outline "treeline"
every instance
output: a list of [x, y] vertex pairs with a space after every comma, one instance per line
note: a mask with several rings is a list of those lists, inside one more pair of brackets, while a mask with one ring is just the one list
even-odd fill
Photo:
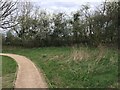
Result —
[[[77, 46], [81, 45], [94, 46], [96, 47], [102, 44], [105, 45], [117, 45], [118, 41], [118, 31], [119, 27], [118, 22], [118, 16], [120, 13], [118, 12], [119, 6], [117, 2], [103, 2], [99, 8], [97, 8], [93, 11], [91, 11], [91, 8], [87, 5], [82, 5], [78, 11], [72, 12], [69, 16], [65, 13], [55, 13], [51, 14], [44, 10], [39, 9], [41, 8], [36, 7], [29, 2], [25, 2], [23, 3], [17, 3], [17, 7], [21, 7], [14, 10], [15, 14], [10, 14], [9, 19], [9, 23], [11, 20], [14, 24], [15, 25], [10, 27], [8, 32], [7, 31], [7, 35], [3, 35], [2, 39], [3, 43], [3, 45], [22, 46], [27, 47], [37, 47], [56, 46], [70, 46], [77, 45]], [[3, 29], [7, 29], [4, 26]]]

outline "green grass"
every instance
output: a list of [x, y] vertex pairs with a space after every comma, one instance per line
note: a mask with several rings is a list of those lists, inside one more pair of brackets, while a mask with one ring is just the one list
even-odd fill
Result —
[[23, 55], [29, 58], [43, 71], [46, 76], [46, 79], [48, 84], [50, 88], [83, 88], [81, 87], [85, 88], [89, 87], [90, 88], [99, 88], [117, 87], [118, 69], [117, 70], [118, 58], [118, 54], [117, 50], [103, 47], [99, 48], [94, 48], [82, 47], [78, 48], [64, 47], [54, 47], [38, 48], [34, 48], [30, 49], [13, 47], [4, 47], [3, 50], [4, 53], [13, 53]]
[[14, 83], [16, 70], [17, 69], [17, 65], [15, 61], [12, 59], [8, 57], [4, 56], [2, 56], [2, 88], [13, 88], [14, 84], [13, 86]]
[[2, 77], [2, 56], [0, 56], [0, 77]]
[[0, 89], [2, 89], [2, 56], [0, 56]]

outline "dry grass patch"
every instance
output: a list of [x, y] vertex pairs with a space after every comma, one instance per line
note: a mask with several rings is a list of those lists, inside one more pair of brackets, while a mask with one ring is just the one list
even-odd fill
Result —
[[98, 61], [102, 59], [101, 58], [105, 57], [106, 54], [104, 54], [108, 52], [106, 51], [105, 47], [101, 46], [99, 46], [98, 48], [99, 50], [99, 54], [98, 52], [97, 59]]
[[77, 59], [77, 61], [86, 60], [90, 57], [90, 53], [85, 50], [80, 49], [82, 50], [78, 50], [74, 49], [71, 54], [71, 57], [74, 58], [72, 59], [76, 61]]
[[2, 77], [2, 88], [13, 88], [14, 86], [14, 81], [12, 80], [15, 80], [15, 73], [10, 73], [12, 74], [8, 74]]
[[56, 55], [49, 57], [49, 60], [62, 60], [67, 57], [64, 56], [66, 55], [61, 54], [63, 55]]

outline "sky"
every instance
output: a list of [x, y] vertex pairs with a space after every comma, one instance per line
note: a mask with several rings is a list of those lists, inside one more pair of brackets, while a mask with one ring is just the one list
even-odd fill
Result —
[[[101, 3], [105, 1], [106, 0], [16, 0], [19, 1], [17, 2], [22, 2], [29, 1], [33, 3], [37, 6], [40, 6], [41, 9], [44, 9], [51, 13], [56, 12], [64, 12], [68, 14], [70, 14], [70, 13], [78, 10], [79, 8], [80, 10], [80, 6], [84, 4], [84, 5], [88, 3], [90, 4], [91, 9], [93, 9], [93, 10], [97, 7], [99, 7]], [[112, 0], [107, 0], [110, 1], [114, 1]], [[15, 0], [12, 1], [17, 1]], [[114, 0], [117, 1], [119, 0]]]
[[[17, 1], [23, 2], [28, 1], [36, 3], [34, 4], [40, 6], [42, 10], [43, 9], [44, 9], [50, 12], [63, 12], [70, 13], [79, 9], [82, 4], [87, 4], [85, 3], [89, 2], [91, 8], [94, 9], [97, 7], [99, 7], [99, 6], [102, 2], [107, 1], [105, 0], [19, 0]], [[107, 0], [109, 2], [110, 1], [119, 1], [117, 0]]]
[[80, 5], [85, 4], [88, 2], [89, 3], [90, 3], [91, 8], [93, 8], [94, 10], [94, 8], [99, 6], [101, 3], [105, 1], [106, 0], [19, 0], [22, 1], [28, 1], [33, 2], [37, 5], [41, 7], [41, 8], [49, 11], [50, 12], [65, 12], [70, 13], [70, 12], [78, 10], [80, 7]]
[[[85, 3], [89, 2], [91, 7], [91, 8], [95, 9], [94, 8], [99, 6], [99, 4], [100, 4], [105, 0], [18, 0], [16, 1], [20, 2], [31, 1], [29, 2], [33, 3], [38, 6], [40, 6], [41, 9], [44, 9], [51, 13], [56, 12], [65, 12], [66, 14], [70, 14], [70, 13], [79, 9], [82, 4], [87, 4]], [[4, 32], [3, 29], [2, 32]], [[12, 0], [15, 1], [17, 0]], [[1, 27], [0, 30], [1, 32]]]

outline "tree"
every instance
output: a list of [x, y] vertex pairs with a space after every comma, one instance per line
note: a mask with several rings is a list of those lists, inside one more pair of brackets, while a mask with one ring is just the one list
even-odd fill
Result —
[[16, 7], [16, 3], [18, 2], [14, 2], [6, 0], [5, 1], [1, 0], [0, 1], [0, 28], [5, 29], [13, 27], [18, 24], [16, 23], [15, 25], [14, 20], [15, 19], [10, 19], [11, 17], [11, 15], [16, 15], [14, 13], [17, 8]]
[[55, 42], [52, 44], [58, 45], [56, 46], [63, 45], [63, 43], [61, 43], [65, 40], [62, 38], [65, 38], [65, 34], [68, 33], [66, 31], [67, 27], [66, 29], [67, 24], [65, 18], [64, 19], [65, 15], [64, 13], [57, 13], [59, 14], [54, 14], [53, 17], [52, 21], [53, 19], [53, 25], [54, 23], [53, 27], [52, 36], [52, 40]]
[[102, 8], [98, 9], [95, 13], [93, 17], [94, 25], [93, 24], [94, 28], [94, 32], [96, 36], [99, 40], [97, 41], [100, 43], [106, 43], [113, 44], [117, 43], [118, 33], [118, 8], [119, 6], [117, 2], [105, 2], [102, 4]]
[[38, 46], [49, 46], [51, 42], [50, 41], [50, 36], [51, 32], [50, 25], [50, 16], [49, 18], [50, 14], [49, 16], [45, 11], [41, 11], [41, 9], [38, 14], [38, 18], [36, 19], [37, 21], [38, 22], [34, 25], [36, 25], [36, 29], [37, 33], [35, 35], [36, 46], [38, 43]]

